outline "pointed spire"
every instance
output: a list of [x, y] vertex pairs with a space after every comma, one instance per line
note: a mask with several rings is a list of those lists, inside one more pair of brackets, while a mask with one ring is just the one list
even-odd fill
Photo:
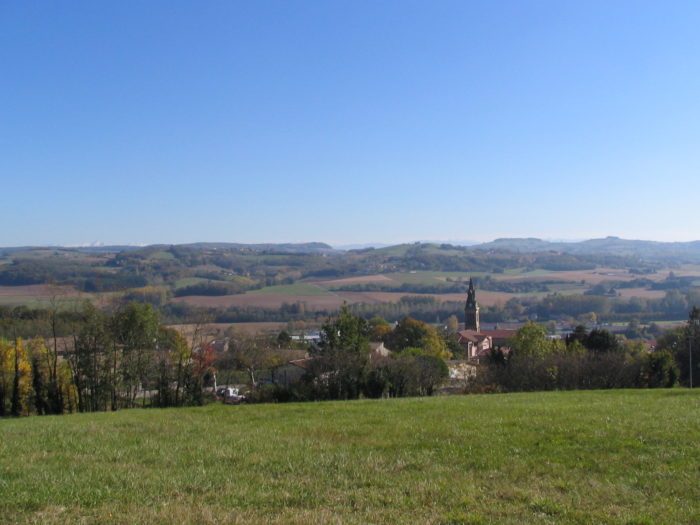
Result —
[[468, 291], [467, 304], [475, 304], [476, 302], [475, 291], [472, 278], [470, 276], [469, 286]]
[[468, 294], [465, 306], [465, 330], [474, 330], [479, 332], [480, 328], [479, 315], [479, 307], [477, 303], [473, 280], [470, 276]]

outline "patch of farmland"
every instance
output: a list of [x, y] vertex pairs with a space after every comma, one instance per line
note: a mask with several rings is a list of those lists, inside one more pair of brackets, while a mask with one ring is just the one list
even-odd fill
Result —
[[55, 298], [60, 303], [77, 299], [94, 299], [95, 294], [86, 294], [81, 292], [70, 286], [57, 286], [42, 284], [34, 285], [12, 286], [0, 286], [0, 305], [9, 306], [13, 306], [24, 305], [32, 307], [48, 307], [51, 300]]
[[494, 278], [497, 278], [499, 274], [487, 272], [422, 272], [432, 276], [439, 281], [446, 282], [450, 279], [455, 282], [462, 281], [468, 283], [469, 279], [486, 276], [490, 276]]
[[279, 295], [290, 295], [313, 296], [318, 296], [333, 295], [332, 293], [319, 287], [319, 286], [309, 283], [300, 282], [295, 284], [285, 285], [281, 285], [271, 286], [248, 292], [248, 294], [258, 295], [262, 294]]
[[564, 281], [579, 282], [583, 280], [588, 284], [596, 285], [602, 282], [613, 281], [629, 281], [640, 277], [639, 276], [630, 274], [627, 270], [621, 269], [614, 269], [599, 268], [592, 270], [556, 271], [550, 271], [533, 275], [531, 271], [526, 274], [514, 275], [506, 275], [501, 278], [503, 280], [521, 280], [525, 278], [532, 281], [557, 280]]
[[312, 311], [323, 310], [329, 310], [339, 308], [343, 303], [343, 299], [336, 295], [301, 295], [261, 293], [257, 294], [248, 293], [243, 294], [220, 296], [192, 296], [173, 298], [172, 302], [182, 302], [196, 306], [217, 308], [238, 307], [254, 307], [276, 309], [285, 304], [303, 303], [307, 309]]
[[528, 271], [525, 267], [519, 268], [507, 269], [501, 274], [494, 274], [493, 277], [495, 278], [499, 278], [499, 276], [508, 277], [523, 277], [523, 278], [540, 276], [547, 275], [554, 273], [550, 270], [540, 269], [530, 270]]
[[315, 284], [325, 287], [337, 287], [350, 285], [373, 284], [399, 285], [401, 283], [383, 274], [377, 274], [373, 275], [369, 275], [323, 281], [319, 281]]
[[197, 284], [202, 283], [210, 282], [212, 280], [210, 279], [195, 277], [186, 277], [177, 280], [174, 285], [174, 289], [178, 289]]
[[437, 276], [442, 275], [437, 272], [419, 271], [413, 272], [406, 272], [386, 274], [393, 280], [402, 284], [417, 284], [421, 285], [442, 284], [444, 283]]
[[82, 294], [74, 288], [69, 286], [55, 286], [43, 284], [37, 284], [35, 285], [11, 286], [0, 286], [0, 297], [16, 297], [35, 298], [44, 297], [44, 298], [68, 296], [76, 296]]
[[644, 288], [622, 288], [617, 290], [621, 297], [628, 298], [635, 297], [651, 299], [659, 299], [664, 297], [666, 292], [663, 290], [651, 290]]
[[[340, 292], [337, 294], [349, 303], [366, 303], [370, 304], [389, 303], [396, 303], [400, 301], [402, 297], [411, 296], [428, 297], [432, 297], [441, 302], [464, 302], [466, 299], [466, 294], [461, 293], [439, 294], [424, 294], [400, 292]], [[516, 294], [501, 292], [477, 291], [477, 298], [479, 303], [486, 306], [491, 306], [499, 303], [505, 303], [511, 298], [516, 296]]]

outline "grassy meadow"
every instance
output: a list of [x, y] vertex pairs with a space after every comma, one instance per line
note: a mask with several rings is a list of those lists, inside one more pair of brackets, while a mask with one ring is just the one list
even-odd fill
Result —
[[345, 402], [236, 406], [211, 405], [200, 408], [129, 411], [0, 421], [0, 521], [10, 523], [383, 523], [700, 523], [700, 391], [670, 390], [535, 393]]

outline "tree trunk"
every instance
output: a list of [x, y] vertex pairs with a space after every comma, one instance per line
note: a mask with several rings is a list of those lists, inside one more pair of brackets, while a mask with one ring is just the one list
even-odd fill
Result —
[[11, 401], [11, 415], [17, 417], [20, 415], [21, 406], [20, 405], [20, 393], [19, 360], [19, 350], [16, 340], [15, 342], [14, 376], [13, 379], [13, 389]]

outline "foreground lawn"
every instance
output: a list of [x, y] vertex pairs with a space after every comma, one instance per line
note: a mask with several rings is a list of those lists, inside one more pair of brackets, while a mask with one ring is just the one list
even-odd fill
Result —
[[46, 523], [394, 523], [700, 523], [700, 391], [676, 390], [656, 391], [565, 392], [279, 405], [222, 406], [186, 409], [146, 410], [0, 421], [0, 521]]

